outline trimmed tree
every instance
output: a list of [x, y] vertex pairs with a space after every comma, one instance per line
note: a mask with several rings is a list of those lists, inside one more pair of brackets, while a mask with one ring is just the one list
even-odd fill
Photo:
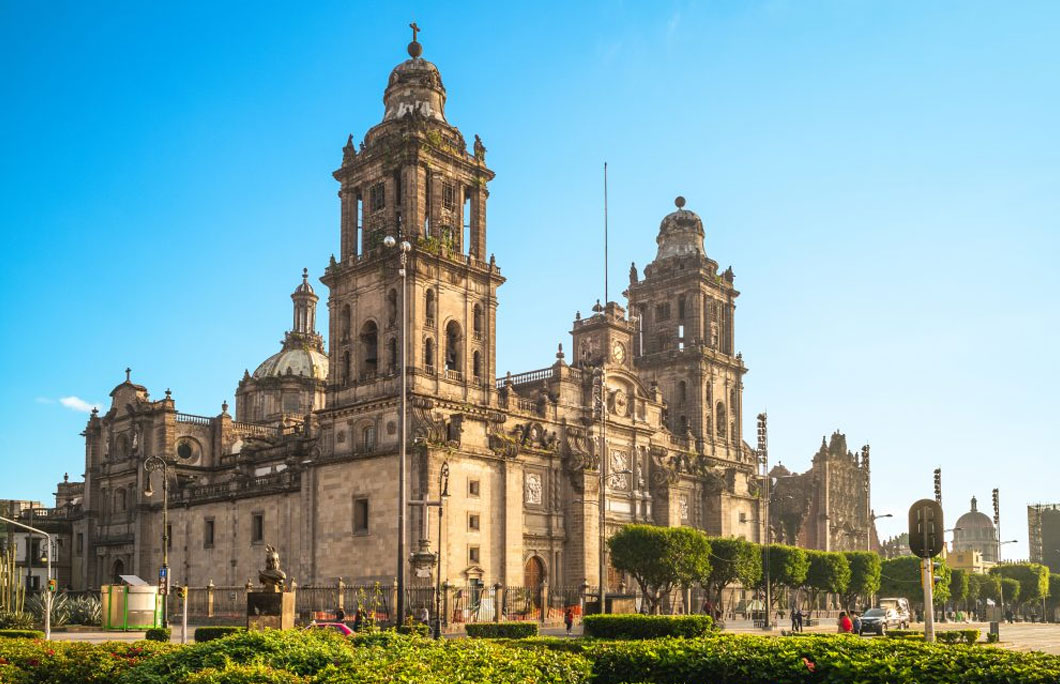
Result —
[[753, 587], [761, 581], [763, 567], [760, 549], [758, 545], [740, 538], [730, 537], [710, 537], [709, 541], [711, 549], [711, 571], [704, 585], [715, 604], [721, 605], [723, 589], [738, 582], [745, 587]]
[[950, 582], [949, 586], [950, 594], [949, 600], [955, 603], [963, 601], [967, 598], [969, 591], [969, 585], [970, 585], [968, 573], [964, 570], [960, 569], [951, 569], [950, 574]]
[[[914, 555], [882, 560], [880, 595], [888, 597], [893, 596], [904, 597], [913, 602], [924, 605], [924, 597], [920, 571], [921, 559]], [[943, 603], [949, 598], [950, 571], [943, 561], [935, 576], [940, 580], [934, 586], [933, 597], [936, 604]]]
[[663, 594], [670, 592], [676, 587], [688, 587], [707, 578], [711, 571], [710, 559], [711, 547], [705, 535], [698, 531], [687, 527], [672, 528], [649, 525], [627, 525], [608, 540], [612, 566], [617, 570], [629, 573], [638, 583], [651, 613], [656, 614]]
[[[1046, 566], [1035, 563], [1017, 563], [1000, 565], [990, 569], [990, 573], [1005, 578], [1009, 578], [1018, 582], [1020, 586], [1018, 597], [1019, 603], [1039, 601], [1049, 593], [1049, 572]], [[1006, 597], [1006, 604], [1010, 600]]]
[[1006, 605], [1007, 609], [1011, 609], [1017, 602], [1020, 598], [1021, 590], [1021, 585], [1018, 580], [1008, 577], [1001, 577], [1000, 581], [1003, 599]]
[[[806, 551], [797, 547], [775, 544], [760, 547], [764, 564], [768, 562], [769, 574], [769, 586], [772, 605], [778, 604], [780, 590], [783, 587], [798, 588], [804, 584], [809, 568], [809, 562]], [[765, 575], [759, 585], [764, 588]]]
[[817, 607], [821, 593], [828, 593], [839, 594], [846, 590], [852, 573], [845, 555], [839, 552], [832, 552], [811, 550], [806, 552], [808, 560], [808, 569], [803, 585], [808, 591], [811, 597], [811, 610]]
[[860, 597], [868, 604], [873, 594], [877, 593], [880, 588], [881, 558], [877, 553], [866, 551], [843, 552], [850, 568], [850, 580], [845, 591], [842, 595], [842, 601], [845, 608], [849, 611], [856, 609], [857, 600]]

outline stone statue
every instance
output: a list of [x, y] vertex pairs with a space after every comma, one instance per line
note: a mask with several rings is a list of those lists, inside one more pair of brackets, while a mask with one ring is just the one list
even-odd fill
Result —
[[476, 133], [475, 137], [474, 148], [474, 157], [479, 161], [484, 161], [485, 157], [486, 149], [479, 136]]
[[265, 569], [259, 572], [259, 581], [264, 585], [266, 591], [281, 592], [284, 590], [284, 583], [287, 575], [280, 568], [280, 564], [278, 552], [270, 545], [266, 545], [266, 564]]

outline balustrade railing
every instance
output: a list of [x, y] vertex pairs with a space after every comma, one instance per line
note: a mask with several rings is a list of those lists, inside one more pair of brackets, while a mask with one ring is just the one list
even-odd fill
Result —
[[547, 368], [496, 378], [495, 385], [497, 389], [501, 389], [509, 382], [514, 385], [524, 384], [537, 381], [551, 379], [556, 371], [552, 366]]
[[176, 415], [176, 421], [180, 423], [187, 423], [208, 426], [212, 425], [214, 419], [209, 417], [177, 412]]

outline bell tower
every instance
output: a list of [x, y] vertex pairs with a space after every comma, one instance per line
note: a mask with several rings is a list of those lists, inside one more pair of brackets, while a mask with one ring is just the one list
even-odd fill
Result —
[[662, 219], [657, 238], [658, 250], [655, 260], [645, 267], [643, 280], [639, 278], [635, 265], [630, 270], [630, 284], [627, 294], [637, 329], [634, 363], [644, 382], [658, 384], [667, 405], [667, 425], [673, 433], [694, 438], [698, 451], [736, 462], [742, 458], [742, 376], [747, 371], [740, 354], [734, 352], [734, 319], [735, 301], [739, 293], [733, 286], [734, 276], [731, 268], [719, 273], [717, 262], [705, 255], [703, 222], [697, 214], [684, 208], [684, 197], [676, 197], [676, 210]]
[[[488, 401], [495, 374], [495, 338], [496, 290], [504, 281], [492, 257], [486, 253], [486, 219], [487, 185], [495, 175], [485, 164], [486, 149], [477, 135], [469, 152], [464, 136], [445, 117], [446, 92], [438, 68], [422, 58], [423, 46], [414, 38], [408, 46], [409, 59], [393, 68], [383, 98], [383, 120], [368, 130], [358, 147], [351, 134], [344, 148], [341, 167], [332, 174], [340, 184], [341, 215], [339, 257], [333, 257], [322, 280], [329, 288], [331, 374], [329, 378], [328, 408], [396, 394], [402, 310], [407, 310], [409, 385], [412, 392], [419, 390], [464, 401]], [[410, 243], [407, 268], [407, 302], [402, 303], [397, 249], [385, 246], [386, 236]]]

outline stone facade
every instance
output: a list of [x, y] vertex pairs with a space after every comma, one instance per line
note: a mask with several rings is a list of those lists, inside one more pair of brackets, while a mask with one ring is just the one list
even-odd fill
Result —
[[[91, 416], [86, 429], [84, 499], [74, 529], [88, 540], [74, 584], [98, 587], [120, 571], [152, 578], [161, 562], [161, 473], [152, 473], [154, 497], [146, 498], [143, 459], [156, 454], [169, 462], [170, 565], [177, 582], [237, 585], [253, 577], [265, 542], [277, 547], [290, 577], [302, 585], [343, 578], [349, 582], [391, 581], [395, 575], [402, 319], [406, 313], [410, 500], [438, 500], [443, 463], [451, 473], [439, 540], [438, 510], [411, 505], [406, 517], [411, 548], [441, 549], [441, 577], [451, 583], [594, 585], [599, 570], [600, 486], [606, 487], [606, 533], [630, 522], [692, 527], [760, 542], [764, 530], [755, 453], [742, 439], [743, 358], [735, 349], [735, 276], [705, 254], [703, 222], [678, 199], [678, 209], [661, 220], [656, 257], [639, 276], [633, 267], [627, 295], [632, 316], [616, 302], [597, 303], [589, 317], [575, 316], [571, 360], [560, 349], [552, 365], [525, 373], [496, 377], [496, 314], [503, 277], [487, 246], [487, 186], [494, 176], [477, 135], [472, 147], [445, 116], [446, 93], [437, 67], [419, 57], [422, 48], [414, 41], [408, 59], [393, 70], [384, 95], [385, 117], [356, 144], [350, 135], [335, 177], [340, 186], [339, 248], [320, 278], [328, 291], [328, 351], [312, 325], [317, 299], [306, 279], [295, 293], [294, 324], [281, 351], [239, 382], [235, 421], [225, 405], [216, 417], [179, 413], [170, 392], [157, 401], [128, 377], [112, 391], [109, 411]], [[407, 294], [403, 294], [399, 248], [388, 247], [387, 235], [407, 243]]]
[[814, 455], [811, 470], [796, 475], [780, 464], [771, 470], [774, 484], [770, 514], [773, 541], [824, 551], [880, 550], [870, 500], [870, 466], [869, 447], [864, 445], [858, 454], [847, 450], [846, 436], [836, 431], [827, 442], [823, 437], [819, 451]]

